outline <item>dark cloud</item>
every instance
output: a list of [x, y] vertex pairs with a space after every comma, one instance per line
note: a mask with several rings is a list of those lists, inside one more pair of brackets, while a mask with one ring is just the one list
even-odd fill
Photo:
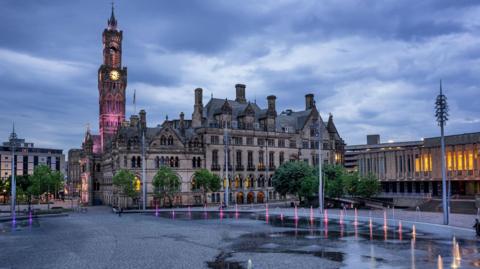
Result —
[[[168, 113], [170, 119], [183, 111], [187, 116], [192, 113], [193, 89], [200, 86], [205, 89], [204, 100], [208, 101], [211, 92], [216, 97], [234, 97], [234, 83], [247, 83], [247, 98], [265, 106], [265, 95], [276, 94], [278, 111], [288, 108], [303, 109], [305, 93], [314, 93], [323, 116], [332, 111], [338, 128], [347, 143], [362, 143], [366, 133], [381, 133], [384, 139], [408, 140], [437, 135], [438, 131], [433, 114], [433, 102], [442, 78], [452, 111], [447, 133], [457, 133], [479, 131], [480, 116], [479, 105], [480, 24], [476, 15], [480, 9], [477, 1], [316, 1], [312, 0], [298, 1], [200, 1], [116, 1], [116, 14], [120, 28], [124, 31], [123, 62], [128, 68], [127, 113], [134, 113], [131, 101], [133, 89], [137, 89], [138, 109], [146, 107], [150, 125], [160, 124]], [[87, 123], [97, 130], [98, 110], [97, 70], [102, 56], [101, 35], [110, 14], [110, 0], [67, 1], [55, 0], [19, 1], [7, 0], [0, 2], [0, 78], [0, 135], [7, 138], [12, 120], [16, 121], [20, 135], [39, 144], [67, 149], [79, 146]]]

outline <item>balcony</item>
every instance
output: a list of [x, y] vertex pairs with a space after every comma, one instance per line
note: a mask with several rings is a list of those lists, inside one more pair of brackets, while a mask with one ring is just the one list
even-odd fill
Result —
[[247, 167], [247, 171], [255, 171], [256, 169], [254, 165], [248, 165]]
[[260, 164], [257, 166], [257, 170], [260, 171], [265, 171], [266, 169], [264, 164]]
[[244, 171], [245, 169], [246, 168], [242, 165], [236, 165], [235, 168], [236, 171]]
[[269, 171], [275, 171], [276, 170], [276, 166], [275, 165], [271, 165], [268, 167]]
[[216, 164], [212, 164], [211, 169], [211, 171], [220, 171], [221, 168], [220, 165]]

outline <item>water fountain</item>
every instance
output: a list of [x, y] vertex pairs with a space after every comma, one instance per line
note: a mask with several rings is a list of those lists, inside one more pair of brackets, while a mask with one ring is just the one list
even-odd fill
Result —
[[384, 230], [387, 230], [388, 229], [387, 220], [387, 214], [385, 209], [384, 212], [384, 225], [383, 226]]
[[220, 207], [219, 212], [220, 220], [223, 220], [223, 204], [221, 204]]
[[172, 209], [171, 216], [172, 214], [172, 219], [175, 219], [175, 210]]
[[416, 228], [414, 224], [412, 227], [412, 238], [415, 239], [416, 239]]
[[420, 210], [419, 206], [416, 206], [416, 222], [418, 222], [420, 218]]
[[284, 217], [283, 213], [280, 213], [280, 219], [283, 224]]
[[191, 218], [191, 208], [192, 207], [188, 206], [188, 217]]
[[294, 219], [297, 223], [298, 221], [299, 218], [298, 217], [298, 210], [296, 205], [295, 204], [294, 213]]
[[369, 220], [369, 224], [370, 240], [374, 239], [373, 238], [373, 230], [372, 219], [370, 216]]
[[236, 203], [235, 206], [235, 219], [238, 219], [239, 214], [238, 211], [238, 207]]
[[253, 264], [251, 260], [252, 259], [248, 259], [247, 265], [247, 269], [253, 269]]
[[398, 229], [399, 236], [399, 240], [402, 241], [402, 224], [401, 220], [399, 220]]
[[411, 241], [411, 266], [410, 268], [414, 269], [416, 268], [415, 261], [415, 241], [413, 238]]
[[443, 269], [443, 261], [441, 255], [438, 255], [437, 262], [437, 269]]
[[265, 211], [266, 209], [265, 213], [265, 217], [267, 224], [269, 220], [269, 211], [268, 202], [265, 206]]
[[342, 225], [343, 225], [344, 221], [344, 214], [343, 210], [340, 210], [339, 224]]
[[312, 205], [310, 208], [310, 222], [313, 222], [314, 218], [314, 213]]
[[357, 226], [358, 224], [358, 217], [357, 208], [354, 209], [354, 215], [355, 213], [354, 218], [354, 225]]
[[324, 211], [324, 221], [327, 225], [328, 223], [328, 212], [326, 208]]

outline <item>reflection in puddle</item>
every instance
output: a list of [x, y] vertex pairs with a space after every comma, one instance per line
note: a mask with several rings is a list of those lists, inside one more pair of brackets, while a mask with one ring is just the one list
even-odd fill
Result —
[[[320, 258], [318, 265], [322, 265], [321, 260], [338, 263], [338, 267], [353, 268], [438, 268], [438, 255], [442, 256], [444, 265], [456, 264], [455, 258], [461, 255], [452, 256], [452, 252], [461, 254], [462, 263], [460, 268], [480, 268], [480, 258], [475, 240], [458, 240], [454, 243], [446, 237], [432, 236], [426, 233], [420, 234], [399, 222], [397, 226], [389, 226], [384, 223], [375, 223], [370, 220], [365, 223], [357, 220], [357, 224], [342, 217], [340, 220], [329, 219], [326, 221], [309, 217], [304, 218], [287, 217], [283, 215], [261, 215], [253, 213], [229, 212], [194, 211], [188, 213], [177, 211], [176, 220], [199, 220], [207, 219], [211, 220], [228, 219], [233, 223], [240, 225], [242, 220], [257, 220], [262, 223], [273, 227], [268, 231], [256, 232], [245, 234], [234, 240], [224, 254], [218, 256], [214, 262], [207, 263], [210, 268], [246, 268], [246, 261], [235, 261], [235, 253], [246, 253], [252, 255], [265, 253], [303, 255], [309, 255]], [[172, 218], [168, 212], [161, 212], [160, 216], [166, 218]], [[257, 224], [245, 223], [243, 225], [255, 226]], [[457, 242], [461, 247], [456, 248]]]

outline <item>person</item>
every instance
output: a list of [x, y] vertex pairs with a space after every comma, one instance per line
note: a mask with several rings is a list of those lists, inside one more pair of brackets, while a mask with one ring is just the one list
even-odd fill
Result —
[[477, 217], [475, 220], [475, 223], [473, 227], [475, 229], [477, 237], [478, 236], [480, 236], [480, 223]]

